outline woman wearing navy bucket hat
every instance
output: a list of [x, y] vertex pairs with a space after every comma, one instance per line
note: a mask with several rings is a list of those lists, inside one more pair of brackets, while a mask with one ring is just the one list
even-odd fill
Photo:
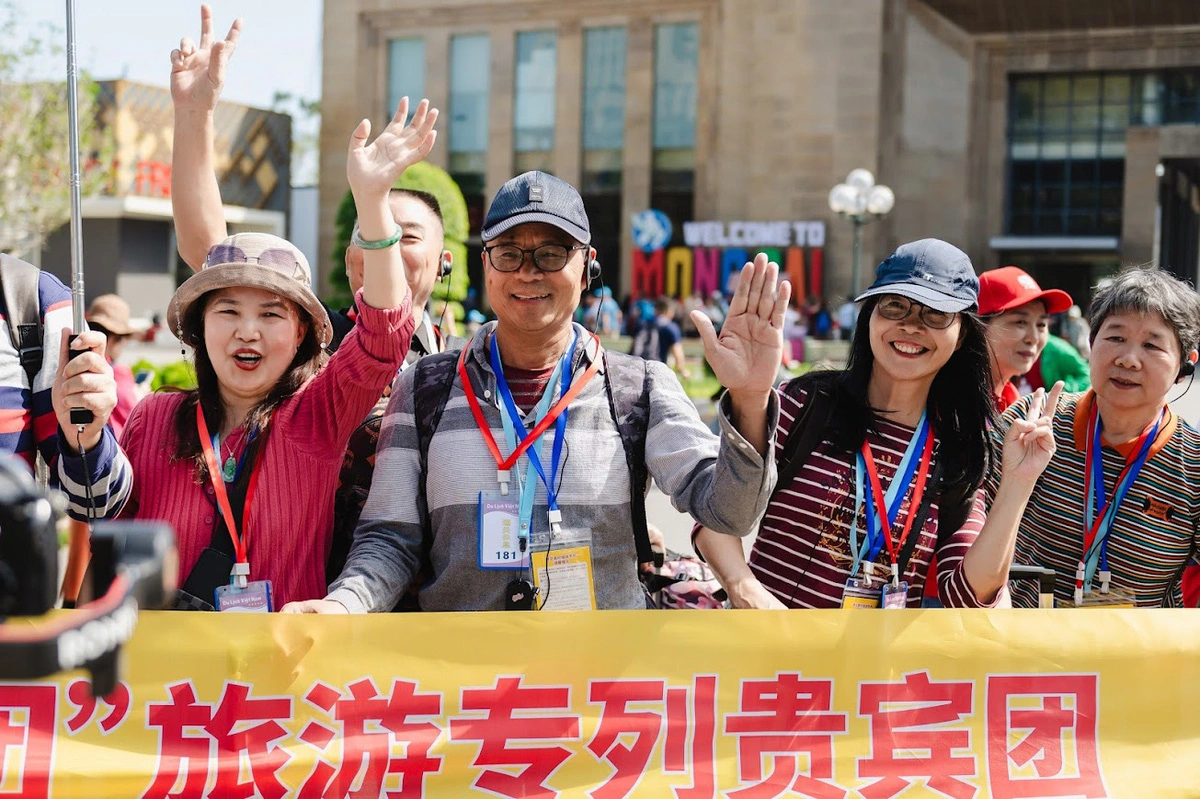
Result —
[[364, 282], [356, 300], [360, 311], [355, 327], [331, 358], [325, 352], [331, 333], [327, 314], [312, 291], [309, 265], [303, 253], [287, 241], [264, 233], [238, 233], [211, 248], [203, 268], [177, 290], [168, 307], [168, 324], [194, 351], [198, 388], [148, 397], [134, 410], [122, 435], [136, 478], [124, 516], [168, 521], [176, 528], [180, 560], [179, 609], [266, 611], [290, 601], [321, 597], [326, 593], [325, 564], [333, 532], [333, 496], [347, 441], [404, 361], [416, 323], [401, 256], [402, 235], [388, 208], [388, 192], [407, 167], [425, 157], [433, 146], [438, 112], [422, 100], [407, 127], [407, 97], [388, 126], [369, 146], [370, 123], [363, 119], [351, 137], [346, 173], [360, 213], [356, 243], [365, 249]]
[[986, 331], [976, 313], [979, 283], [967, 255], [944, 241], [927, 239], [903, 245], [879, 265], [875, 283], [856, 300], [862, 304], [847, 369], [810, 373], [783, 386], [775, 450], [780, 477], [747, 564], [739, 540], [701, 528], [694, 541], [727, 590], [734, 608], [919, 608], [931, 557], [940, 563], [936, 577], [942, 602], [951, 607], [988, 607], [1008, 604], [1006, 581], [1018, 524], [1034, 483], [1055, 451], [1049, 423], [1060, 389], [1034, 396], [1027, 418], [1015, 420], [1004, 440], [1003, 474], [990, 517], [984, 515], [980, 488], [992, 464], [987, 428], [995, 417]]

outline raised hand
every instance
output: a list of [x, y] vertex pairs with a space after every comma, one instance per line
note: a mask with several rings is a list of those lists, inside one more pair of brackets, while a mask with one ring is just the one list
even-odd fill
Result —
[[1055, 383], [1048, 396], [1043, 389], [1039, 389], [1032, 395], [1026, 418], [1014, 420], [1004, 438], [1002, 475], [1031, 486], [1037, 481], [1056, 451], [1052, 425], [1055, 411], [1064, 386], [1063, 381]]
[[439, 112], [430, 108], [428, 100], [421, 100], [410, 123], [406, 125], [409, 103], [405, 96], [400, 102], [396, 114], [382, 132], [368, 145], [371, 129], [369, 120], [363, 119], [351, 135], [347, 165], [347, 178], [356, 201], [374, 199], [385, 196], [408, 167], [424, 159], [431, 151], [436, 139], [435, 125]]
[[690, 315], [702, 338], [706, 358], [718, 380], [734, 396], [767, 395], [772, 390], [782, 360], [784, 315], [791, 293], [790, 282], [778, 280], [778, 264], [769, 263], [766, 255], [760, 253], [753, 262], [744, 266], [719, 337], [707, 315], [697, 309]]
[[201, 36], [199, 45], [194, 44], [190, 38], [185, 37], [181, 40], [179, 48], [172, 51], [170, 58], [172, 67], [170, 82], [172, 99], [176, 109], [212, 110], [216, 107], [224, 82], [225, 68], [237, 45], [240, 36], [242, 19], [235, 19], [225, 39], [213, 41], [212, 8], [205, 3], [201, 7]]

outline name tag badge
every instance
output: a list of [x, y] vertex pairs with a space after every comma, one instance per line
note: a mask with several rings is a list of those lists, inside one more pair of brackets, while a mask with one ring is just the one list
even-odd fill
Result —
[[844, 590], [841, 607], [843, 609], [874, 609], [879, 607], [880, 601], [880, 592], [878, 588], [869, 587], [867, 581], [854, 578], [849, 578], [846, 583]]
[[528, 552], [521, 553], [519, 531], [520, 525], [518, 499], [513, 493], [507, 496], [496, 493], [480, 492], [479, 497], [478, 524], [478, 565], [480, 569], [511, 569], [528, 567]]
[[590, 534], [567, 530], [561, 530], [550, 538], [549, 533], [539, 533], [534, 542], [532, 556], [534, 584], [538, 591], [541, 610], [596, 610]]
[[1105, 593], [1095, 590], [1084, 593], [1080, 607], [1085, 608], [1106, 608], [1110, 609], [1121, 608], [1136, 608], [1137, 604], [1134, 595], [1120, 588], [1110, 587], [1109, 591]]
[[884, 584], [882, 591], [882, 607], [885, 609], [907, 609], [908, 582], [903, 581], [894, 584], [889, 582]]
[[253, 613], [268, 613], [273, 611], [273, 605], [271, 585], [270, 581], [254, 581], [248, 583], [246, 588], [242, 589], [232, 585], [219, 586], [215, 593], [217, 611], [228, 612]]

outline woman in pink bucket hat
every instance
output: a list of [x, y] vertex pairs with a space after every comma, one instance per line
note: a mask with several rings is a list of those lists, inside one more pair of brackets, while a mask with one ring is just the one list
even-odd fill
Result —
[[[121, 439], [134, 467], [135, 482], [124, 516], [169, 521], [179, 536], [180, 609], [269, 610], [291, 601], [323, 597], [326, 591], [324, 568], [333, 529], [333, 496], [347, 440], [402, 365], [416, 327], [400, 249], [402, 232], [390, 216], [387, 194], [407, 167], [423, 159], [435, 144], [437, 111], [422, 100], [407, 126], [407, 97], [386, 129], [369, 145], [370, 123], [363, 119], [350, 138], [347, 176], [360, 214], [358, 241], [367, 253], [356, 327], [331, 358], [324, 351], [331, 338], [328, 317], [311, 288], [310, 265], [292, 243], [264, 233], [240, 233], [211, 248], [203, 268], [176, 291], [167, 310], [167, 325], [194, 350], [198, 389], [150, 396], [134, 410]], [[178, 68], [189, 56], [175, 52], [171, 58]]]

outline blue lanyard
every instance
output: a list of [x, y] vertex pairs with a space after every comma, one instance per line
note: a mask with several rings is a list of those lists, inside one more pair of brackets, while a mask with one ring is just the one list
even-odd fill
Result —
[[[538, 453], [544, 433], [537, 443], [537, 448], [531, 446], [526, 452], [527, 461], [546, 487], [548, 505], [552, 521], [559, 517], [556, 483], [569, 410], [568, 405], [555, 421], [555, 438], [552, 450], [551, 470], [548, 475], [543, 467]], [[497, 391], [502, 401], [503, 407], [501, 415], [510, 446], [515, 449], [517, 445], [517, 431], [520, 435], [519, 441], [524, 442], [529, 434], [523, 423], [504, 376], [495, 335], [490, 340], [491, 365], [497, 381]], [[570, 388], [572, 377], [571, 363], [577, 340], [576, 333], [570, 347], [564, 354], [547, 385], [538, 407], [538, 421], [545, 417], [555, 392], [555, 384], [561, 373], [561, 396], [565, 396]], [[522, 534], [528, 531], [525, 505], [529, 508], [528, 517], [532, 514], [533, 491], [528, 485], [533, 479], [527, 468], [526, 484], [521, 491], [522, 521]]]
[[[860, 450], [855, 456], [855, 507], [851, 531], [851, 547], [856, 552], [851, 570], [852, 577], [857, 575], [863, 562], [874, 563], [883, 547], [885, 535], [890, 535], [902, 501], [916, 469], [919, 450], [923, 449], [925, 441], [930, 432], [926, 414], [924, 410], [885, 496], [885, 505], [888, 513], [886, 531], [876, 519], [874, 505], [870, 495], [873, 490], [865, 477], [865, 460]], [[864, 503], [866, 507], [866, 531], [861, 546], [858, 542], [858, 514]], [[913, 508], [909, 511], [915, 513], [917, 509]]]
[[1143, 441], [1134, 459], [1128, 460], [1117, 480], [1111, 502], [1105, 497], [1102, 454], [1102, 421], [1097, 411], [1093, 408], [1094, 422], [1087, 459], [1089, 490], [1085, 499], [1085, 540], [1089, 532], [1095, 529], [1094, 538], [1088, 551], [1084, 553], [1086, 568], [1084, 576], [1085, 589], [1089, 590], [1098, 565], [1103, 573], [1109, 572], [1107, 553], [1107, 541], [1120, 505], [1138, 476], [1156, 438], [1166, 411], [1160, 413], [1149, 433], [1143, 432]]

